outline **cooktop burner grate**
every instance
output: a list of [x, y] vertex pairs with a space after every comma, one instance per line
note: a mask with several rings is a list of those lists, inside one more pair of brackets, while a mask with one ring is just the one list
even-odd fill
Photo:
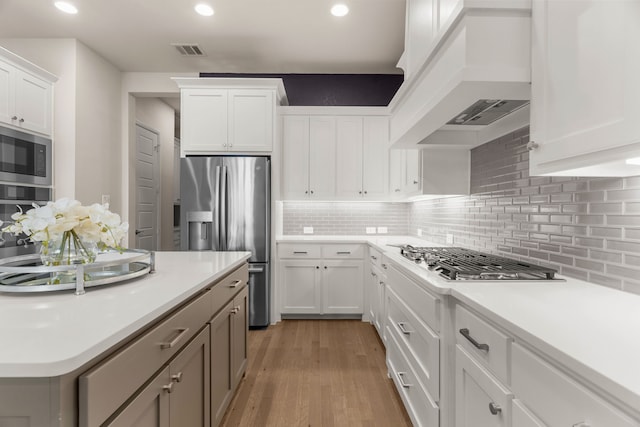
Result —
[[553, 280], [556, 270], [504, 257], [457, 247], [416, 247], [406, 246], [401, 249], [401, 253], [407, 258], [417, 262], [424, 262], [450, 280]]

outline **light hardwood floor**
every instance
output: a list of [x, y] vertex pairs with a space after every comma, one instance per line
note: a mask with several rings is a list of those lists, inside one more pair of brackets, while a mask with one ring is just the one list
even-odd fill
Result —
[[411, 426], [411, 422], [391, 381], [387, 376], [384, 349], [373, 326], [364, 322], [353, 320], [285, 320], [264, 330], [249, 331], [249, 361], [246, 375], [220, 426], [224, 427], [239, 426], [254, 427], [318, 427], [369, 426], [392, 427]]

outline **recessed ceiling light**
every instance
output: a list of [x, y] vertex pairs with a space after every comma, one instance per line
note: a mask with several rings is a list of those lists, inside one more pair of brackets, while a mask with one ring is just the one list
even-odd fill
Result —
[[344, 4], [336, 4], [331, 8], [331, 12], [333, 16], [341, 17], [347, 15], [349, 11], [349, 8]]
[[207, 4], [202, 3], [198, 3], [194, 8], [197, 13], [203, 16], [211, 16], [215, 13], [214, 12], [213, 8]]
[[64, 1], [56, 1], [54, 4], [57, 8], [63, 12], [70, 14], [76, 14], [78, 13], [78, 9], [71, 3]]

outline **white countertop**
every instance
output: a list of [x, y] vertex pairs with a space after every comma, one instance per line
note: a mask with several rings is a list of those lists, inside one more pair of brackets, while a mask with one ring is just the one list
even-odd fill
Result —
[[[564, 280], [555, 282], [541, 281], [504, 282], [496, 281], [448, 281], [422, 266], [408, 261], [400, 255], [398, 249], [386, 244], [406, 241], [423, 246], [443, 246], [414, 237], [396, 236], [388, 238], [361, 236], [345, 236], [341, 241], [370, 243], [385, 252], [386, 261], [400, 267], [403, 272], [432, 292], [452, 296], [507, 330], [517, 339], [521, 339], [575, 372], [632, 408], [640, 408], [640, 320], [640, 296], [562, 276], [555, 276]], [[323, 241], [323, 237], [295, 239], [300, 236], [287, 236], [280, 241]], [[336, 236], [328, 236], [327, 242], [340, 241]]]
[[0, 377], [53, 377], [68, 373], [82, 366], [186, 300], [211, 283], [245, 262], [250, 256], [250, 252], [156, 252], [156, 272], [127, 283], [86, 289], [86, 294], [77, 296], [71, 291], [55, 293], [23, 294], [0, 293]]

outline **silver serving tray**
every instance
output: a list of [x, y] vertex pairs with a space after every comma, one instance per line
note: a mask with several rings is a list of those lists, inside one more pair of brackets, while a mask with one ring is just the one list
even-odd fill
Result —
[[115, 251], [101, 252], [94, 263], [73, 265], [55, 266], [42, 266], [40, 256], [36, 254], [18, 256], [0, 259], [0, 292], [25, 293], [74, 290], [77, 295], [85, 294], [85, 288], [112, 284], [131, 280], [153, 272], [155, 265], [155, 254], [146, 250], [126, 249], [121, 252]]

